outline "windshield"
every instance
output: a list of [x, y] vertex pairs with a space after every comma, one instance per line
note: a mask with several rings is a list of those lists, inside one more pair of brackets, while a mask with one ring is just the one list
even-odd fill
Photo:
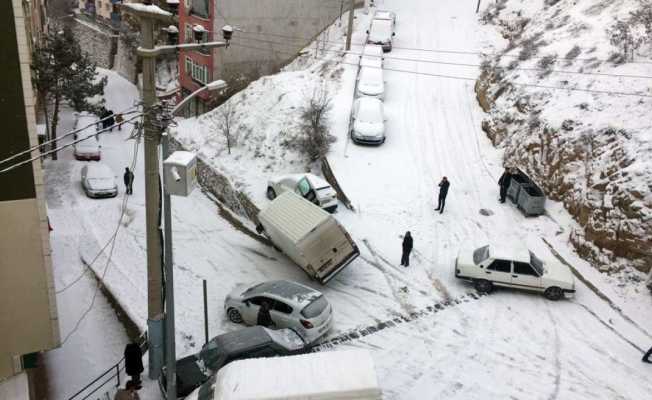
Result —
[[479, 264], [485, 260], [489, 257], [489, 246], [487, 245], [488, 246], [484, 246], [477, 249], [473, 252], [473, 260], [476, 265]]
[[391, 37], [391, 22], [388, 20], [378, 20], [374, 20], [372, 26], [372, 36], [380, 36], [384, 38], [388, 38]]
[[301, 313], [304, 317], [309, 319], [314, 318], [318, 316], [325, 310], [328, 305], [328, 302], [323, 295], [317, 298], [303, 309]]
[[263, 284], [264, 282], [255, 285], [249, 288], [242, 293], [243, 296], [249, 293], [250, 293]]
[[535, 254], [530, 251], [529, 253], [530, 255], [530, 263], [532, 266], [540, 276], [543, 275], [544, 270], [543, 266], [543, 262], [535, 256]]

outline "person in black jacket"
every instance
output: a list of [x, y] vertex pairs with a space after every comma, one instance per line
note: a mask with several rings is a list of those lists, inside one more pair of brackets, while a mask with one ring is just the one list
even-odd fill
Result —
[[272, 327], [275, 325], [271, 317], [270, 310], [270, 306], [267, 301], [263, 301], [259, 309], [257, 317], [257, 324], [266, 327]]
[[402, 244], [402, 250], [401, 265], [407, 267], [409, 266], [409, 257], [411, 250], [412, 252], [413, 244], [413, 239], [410, 232], [408, 231], [407, 231], [404, 237]]
[[130, 167], [126, 167], [123, 176], [124, 183], [126, 187], [126, 194], [130, 195], [133, 194], [133, 184], [134, 176], [133, 172], [128, 168]]
[[643, 357], [642, 360], [644, 362], [652, 364], [652, 360], [649, 359], [652, 357], [652, 348], [650, 348]]
[[129, 375], [136, 386], [137, 390], [141, 388], [141, 380], [140, 376], [144, 369], [142, 361], [142, 352], [138, 344], [133, 342], [126, 345], [124, 352], [125, 366], [125, 371], [127, 375]]
[[507, 191], [511, 181], [511, 174], [510, 169], [506, 167], [504, 172], [501, 176], [498, 182], [498, 183], [500, 187], [500, 203], [504, 203], [506, 198]]
[[440, 211], [440, 214], [443, 213], [444, 208], [445, 204], [445, 200], [447, 195], [450, 184], [450, 182], [448, 181], [446, 176], [444, 176], [440, 183], [438, 185], [439, 187], [438, 206], [435, 210], [436, 211]]

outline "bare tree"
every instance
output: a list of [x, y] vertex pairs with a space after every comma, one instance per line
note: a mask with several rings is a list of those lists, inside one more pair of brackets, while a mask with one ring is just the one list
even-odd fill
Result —
[[235, 103], [232, 101], [227, 101], [218, 108], [217, 114], [218, 118], [217, 125], [226, 140], [228, 154], [231, 154], [231, 148], [234, 144], [233, 129], [235, 121], [236, 109]]
[[334, 137], [329, 134], [327, 123], [327, 117], [332, 107], [332, 102], [327, 90], [322, 86], [318, 86], [306, 100], [306, 105], [302, 108], [302, 113], [304, 136], [301, 142], [301, 149], [313, 162], [325, 156], [328, 152], [330, 148], [330, 144], [334, 141]]

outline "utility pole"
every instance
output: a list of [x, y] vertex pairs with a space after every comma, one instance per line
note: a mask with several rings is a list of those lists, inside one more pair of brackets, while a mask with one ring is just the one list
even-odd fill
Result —
[[479, 11], [481, 0], [478, 0], [476, 9], [476, 13], [480, 12]]
[[348, 19], [347, 37], [346, 42], [346, 51], [349, 51], [351, 47], [351, 37], [353, 29], [354, 13], [354, 8], [355, 0], [351, 0], [350, 3], [350, 7]]

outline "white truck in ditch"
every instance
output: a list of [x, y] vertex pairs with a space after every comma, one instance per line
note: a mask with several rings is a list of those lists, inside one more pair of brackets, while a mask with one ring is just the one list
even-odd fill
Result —
[[272, 201], [269, 206], [258, 214], [259, 225], [257, 229], [259, 233], [264, 233], [276, 247], [302, 268], [311, 278], [323, 284], [327, 282], [359, 255], [358, 247], [347, 232], [337, 221], [334, 217], [322, 209], [292, 192], [287, 191], [281, 194]]

